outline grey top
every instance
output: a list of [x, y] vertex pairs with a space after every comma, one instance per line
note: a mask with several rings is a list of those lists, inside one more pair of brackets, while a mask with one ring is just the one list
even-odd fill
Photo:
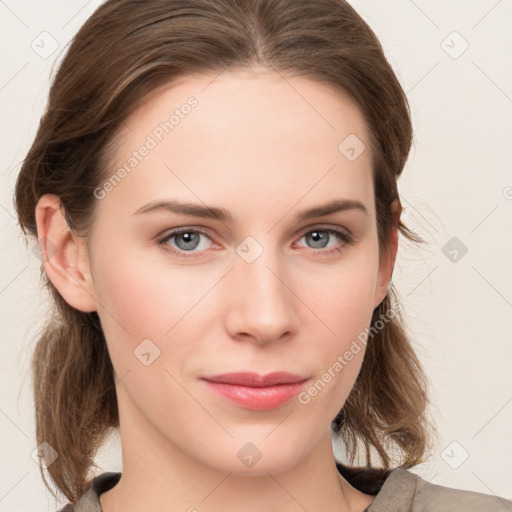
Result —
[[[389, 473], [372, 502], [363, 512], [512, 512], [512, 501], [506, 498], [470, 491], [455, 489], [430, 483], [417, 475], [404, 468], [396, 468]], [[117, 485], [122, 473], [116, 472], [107, 472], [101, 474], [93, 479], [84, 493], [75, 505], [69, 504], [57, 512], [103, 512], [99, 500], [99, 495]]]

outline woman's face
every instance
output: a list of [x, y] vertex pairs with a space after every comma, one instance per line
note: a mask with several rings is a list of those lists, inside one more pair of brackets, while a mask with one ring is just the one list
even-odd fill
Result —
[[[189, 77], [156, 92], [125, 121], [103, 184], [96, 191], [98, 215], [89, 239], [90, 284], [116, 373], [122, 435], [165, 451], [180, 451], [209, 466], [242, 473], [249, 470], [241, 454], [262, 456], [251, 472], [284, 470], [311, 452], [329, 430], [330, 424], [345, 402], [360, 369], [365, 351], [357, 336], [369, 326], [373, 310], [385, 296], [393, 262], [380, 268], [369, 143], [363, 118], [351, 103], [327, 87], [303, 78], [283, 78], [276, 74], [227, 73]], [[283, 404], [257, 410], [253, 405], [233, 402], [214, 391], [201, 377], [234, 372], [266, 373], [286, 371], [308, 379], [297, 394]], [[333, 202], [351, 201], [346, 208], [331, 213], [303, 215]], [[159, 203], [188, 204], [189, 214], [151, 206]], [[186, 227], [184, 235], [172, 232]]]

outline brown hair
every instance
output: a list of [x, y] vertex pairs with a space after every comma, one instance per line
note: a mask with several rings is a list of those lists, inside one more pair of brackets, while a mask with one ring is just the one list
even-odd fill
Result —
[[[95, 218], [95, 189], [104, 180], [113, 139], [122, 122], [151, 91], [189, 74], [261, 67], [288, 76], [301, 76], [332, 87], [353, 100], [366, 120], [371, 144], [380, 256], [384, 255], [393, 226], [412, 242], [425, 242], [392, 216], [391, 204], [398, 196], [397, 180], [404, 167], [413, 140], [408, 101], [373, 31], [345, 0], [108, 0], [96, 10], [74, 37], [52, 82], [47, 106], [34, 141], [22, 165], [16, 185], [15, 206], [23, 233], [38, 237], [34, 211], [39, 198], [48, 192], [59, 196], [70, 228], [79, 236], [86, 236]], [[48, 467], [49, 476], [72, 503], [85, 491], [95, 455], [112, 427], [119, 427], [114, 371], [97, 313], [75, 310], [61, 297], [41, 267], [42, 278], [55, 304], [54, 313], [44, 324], [32, 358], [37, 443], [47, 442], [59, 455]], [[392, 464], [410, 467], [423, 461], [430, 442], [426, 377], [410, 343], [403, 321], [398, 313], [376, 330], [377, 321], [398, 303], [393, 288], [373, 314], [371, 324], [372, 332], [360, 372], [345, 405], [332, 423], [333, 432], [345, 443], [352, 464], [361, 443], [366, 453], [366, 466], [357, 469], [341, 466], [343, 473], [364, 492], [375, 493]], [[370, 448], [375, 449], [386, 471], [372, 467]], [[395, 460], [390, 453], [395, 446], [400, 452]]]

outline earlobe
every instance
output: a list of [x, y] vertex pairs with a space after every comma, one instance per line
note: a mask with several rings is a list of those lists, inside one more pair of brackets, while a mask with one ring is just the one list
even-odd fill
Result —
[[60, 198], [53, 194], [46, 194], [39, 199], [35, 210], [39, 247], [46, 274], [66, 302], [76, 309], [85, 312], [97, 311], [97, 306], [93, 293], [93, 285], [89, 265], [89, 259], [84, 242], [73, 234], [66, 220]]

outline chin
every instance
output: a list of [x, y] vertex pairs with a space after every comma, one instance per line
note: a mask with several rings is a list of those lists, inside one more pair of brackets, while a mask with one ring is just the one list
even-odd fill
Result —
[[[220, 454], [214, 455], [213, 464], [208, 464], [223, 472], [229, 472], [235, 476], [268, 476], [268, 473], [277, 474], [289, 471], [299, 464], [304, 454], [296, 448], [301, 444], [291, 443], [284, 445], [281, 439], [276, 438], [276, 444], [268, 441], [257, 442], [259, 441], [250, 442], [251, 436], [246, 436], [247, 441], [241, 442], [239, 439], [229, 444], [234, 447], [229, 447]], [[264, 434], [268, 436], [268, 428]]]

